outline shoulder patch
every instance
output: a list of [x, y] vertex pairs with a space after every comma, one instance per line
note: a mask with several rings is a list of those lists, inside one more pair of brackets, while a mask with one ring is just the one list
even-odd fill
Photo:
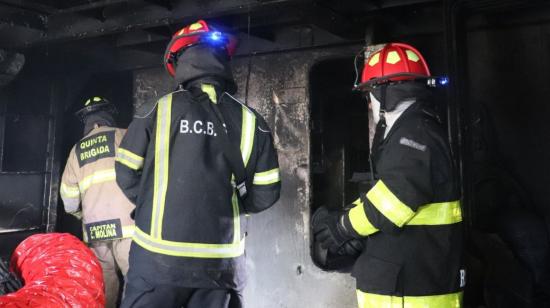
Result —
[[413, 149], [418, 150], [423, 152], [426, 150], [427, 146], [405, 137], [401, 137], [400, 141], [398, 142], [402, 145], [413, 148]]

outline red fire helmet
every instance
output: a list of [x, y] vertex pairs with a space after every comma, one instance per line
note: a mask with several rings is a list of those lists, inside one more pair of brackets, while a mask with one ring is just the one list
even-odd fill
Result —
[[237, 39], [233, 36], [219, 31], [210, 26], [203, 20], [198, 20], [198, 21], [181, 29], [175, 33], [167, 47], [164, 57], [165, 68], [171, 76], [175, 76], [175, 66], [178, 54], [181, 50], [200, 43], [206, 43], [213, 46], [222, 48], [226, 51], [228, 56], [231, 57], [235, 51], [237, 43]]
[[418, 50], [408, 44], [398, 43], [388, 43], [380, 50], [372, 54], [365, 62], [364, 68], [362, 74], [362, 83], [368, 87], [391, 81], [397, 81], [410, 80], [429, 77], [431, 73], [425, 60]]

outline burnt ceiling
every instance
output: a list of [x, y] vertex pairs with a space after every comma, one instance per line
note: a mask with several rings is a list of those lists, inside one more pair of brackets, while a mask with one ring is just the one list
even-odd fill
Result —
[[[340, 44], [358, 43], [365, 41], [365, 30], [369, 24], [376, 24], [381, 31], [405, 34], [411, 31], [430, 33], [443, 33], [443, 1], [429, 0], [206, 0], [0, 0], [0, 49], [21, 52], [27, 56], [37, 54], [48, 57], [47, 61], [41, 61], [55, 67], [64, 64], [79, 69], [97, 69], [120, 70], [151, 66], [160, 64], [162, 53], [172, 34], [184, 25], [201, 18], [224, 25], [239, 37], [240, 45], [237, 56], [257, 53]], [[503, 1], [484, 0], [480, 1], [466, 1], [476, 5], [507, 2], [533, 2], [526, 0], [507, 0]]]
[[343, 36], [355, 36], [357, 31], [353, 26], [373, 12], [385, 9], [422, 4], [439, 1], [419, 0], [387, 0], [367, 1], [351, 0], [347, 1], [325, 0], [204, 0], [197, 1], [169, 0], [88, 0], [59, 1], [48, 0], [0, 0], [0, 44], [5, 48], [22, 48], [46, 42], [57, 42], [122, 33], [138, 30], [144, 30], [151, 33], [151, 39], [171, 35], [173, 30], [183, 24], [193, 21], [199, 17], [207, 19], [225, 19], [233, 29], [240, 30], [248, 27], [248, 16], [253, 17], [252, 28], [286, 24], [311, 24]]
[[201, 18], [224, 25], [239, 36], [241, 43], [240, 53], [260, 52], [363, 40], [365, 25], [371, 17], [380, 13], [405, 8], [420, 8], [438, 3], [440, 1], [420, 0], [374, 0], [370, 1], [352, 0], [345, 1], [331, 0], [217, 0], [186, 1], [182, 0], [77, 0], [67, 1], [45, 0], [0, 0], [0, 48], [26, 53], [39, 52], [51, 56], [50, 62], [78, 62], [80, 66], [93, 65], [116, 66], [122, 69], [126, 67], [147, 66], [160, 61], [159, 57], [172, 34], [184, 25]]
[[[244, 56], [254, 53], [270, 52], [337, 44], [361, 43], [365, 41], [365, 29], [374, 23], [379, 31], [397, 33], [406, 36], [408, 32], [425, 33], [443, 32], [443, 1], [429, 0], [207, 0], [71, 0], [64, 1], [52, 0], [0, 0], [0, 49], [24, 53], [28, 57], [36, 54], [48, 58], [40, 63], [55, 68], [63, 64], [86, 70], [120, 70], [159, 65], [163, 51], [172, 34], [183, 26], [200, 18], [223, 25], [239, 37], [240, 45], [236, 56]], [[467, 1], [477, 6], [493, 6], [497, 4], [516, 2], [531, 2], [535, 0]]]

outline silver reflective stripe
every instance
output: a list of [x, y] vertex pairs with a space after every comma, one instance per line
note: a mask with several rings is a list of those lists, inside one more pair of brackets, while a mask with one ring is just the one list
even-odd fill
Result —
[[209, 258], [231, 258], [241, 256], [244, 252], [245, 243], [244, 239], [238, 243], [226, 244], [216, 244], [196, 243], [176, 242], [153, 238], [144, 232], [137, 227], [136, 226], [133, 239], [137, 244], [150, 251], [166, 255], [182, 257]]
[[151, 233], [152, 237], [161, 239], [162, 234], [162, 224], [169, 172], [169, 143], [171, 115], [172, 94], [168, 94], [159, 101], [157, 113], [156, 138], [155, 149], [155, 162], [154, 187], [153, 208], [151, 226]]

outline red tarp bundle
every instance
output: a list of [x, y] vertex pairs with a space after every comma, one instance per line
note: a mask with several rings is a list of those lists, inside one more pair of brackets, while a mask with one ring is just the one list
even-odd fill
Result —
[[24, 280], [24, 287], [16, 292], [0, 297], [0, 307], [10, 308], [29, 307], [53, 307], [57, 308], [68, 307], [104, 307], [104, 301], [103, 280], [101, 267], [94, 253], [83, 243], [78, 238], [66, 233], [50, 233], [46, 234], [38, 234], [31, 236], [18, 245], [11, 258], [11, 267]]

